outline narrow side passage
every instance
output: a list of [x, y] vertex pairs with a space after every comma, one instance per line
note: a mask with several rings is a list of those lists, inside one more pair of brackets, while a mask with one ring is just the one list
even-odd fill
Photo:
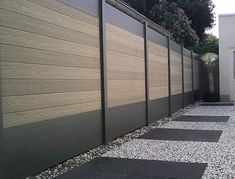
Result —
[[98, 179], [114, 178], [115, 179], [161, 179], [165, 178], [184, 179], [231, 178], [235, 175], [235, 170], [233, 170], [235, 163], [235, 125], [231, 125], [235, 123], [235, 112], [232, 106], [215, 106], [197, 106], [187, 112], [182, 116], [162, 125], [158, 128], [152, 130], [145, 134], [122, 145], [87, 163], [76, 168], [69, 172], [59, 176], [58, 178], [63, 179], [71, 178]]

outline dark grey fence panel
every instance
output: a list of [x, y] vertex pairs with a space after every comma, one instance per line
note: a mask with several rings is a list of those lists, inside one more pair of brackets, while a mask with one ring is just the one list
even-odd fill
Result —
[[140, 25], [140, 22], [134, 19], [123, 12], [120, 11], [114, 7], [106, 3], [105, 7], [105, 11], [106, 17], [105, 15], [106, 22], [110, 23], [126, 30], [142, 37], [144, 36], [144, 31], [143, 26]]
[[151, 122], [155, 122], [155, 121], [160, 119], [165, 116], [169, 115], [169, 98], [168, 87], [169, 87], [168, 80], [168, 42], [167, 37], [155, 31], [150, 28], [148, 28], [148, 40], [147, 38], [148, 44], [148, 59], [149, 81], [149, 121]]
[[184, 48], [183, 52], [184, 56], [184, 103], [186, 106], [193, 103], [193, 93], [192, 89], [193, 85], [192, 78], [192, 63], [191, 52], [187, 49]]
[[193, 88], [194, 98], [194, 102], [198, 101], [199, 99], [200, 101], [200, 79], [199, 77], [200, 73], [199, 75], [200, 71], [199, 73], [200, 64], [198, 56], [195, 54], [193, 54], [193, 82], [194, 90]]
[[168, 47], [167, 46], [168, 44], [167, 43], [166, 36], [163, 35], [158, 32], [157, 32], [149, 27], [148, 30], [148, 32], [147, 39], [153, 42], [162, 46]]
[[94, 147], [102, 144], [102, 126], [101, 111], [94, 111], [91, 112], [60, 118], [53, 119], [43, 122], [9, 128], [3, 130], [4, 139], [3, 148], [3, 156], [0, 158], [3, 163], [4, 179], [20, 178], [24, 178], [53, 166], [65, 160], [73, 157]]
[[89, 1], [83, 0], [56, 0], [63, 3], [67, 5], [77, 9], [85, 12], [91, 15], [98, 17], [99, 13], [99, 11], [97, 7], [98, 7], [99, 0], [87, 0]]
[[[100, 95], [99, 64], [99, 38], [98, 1], [94, 0], [84, 1], [54, 1], [39, 1], [32, 2], [19, 0], [13, 4], [5, 2], [1, 8], [10, 10], [3, 16], [8, 16], [13, 22], [4, 21], [7, 31], [12, 32], [18, 37], [21, 36], [21, 40], [15, 41], [13, 36], [8, 38], [12, 43], [3, 42], [0, 52], [12, 57], [12, 59], [17, 59], [19, 63], [14, 63], [9, 60], [1, 58], [1, 62], [13, 69], [14, 73], [8, 74], [5, 68], [1, 68], [7, 75], [1, 78], [5, 83], [0, 85], [3, 90], [3, 95], [1, 92], [1, 105], [3, 96], [11, 103], [3, 102], [5, 112], [0, 111], [0, 179], [17, 179], [24, 178], [39, 172], [97, 146], [102, 145], [102, 123], [101, 108], [99, 100]], [[30, 13], [26, 10], [16, 9], [15, 6], [23, 7], [27, 6], [30, 11], [38, 13]], [[70, 36], [74, 34], [74, 39]], [[22, 68], [26, 70], [23, 73]], [[14, 68], [19, 65], [20, 67]]]
[[181, 46], [179, 45], [175, 42], [171, 40], [171, 46], [170, 44], [171, 52], [171, 104], [172, 112], [175, 112], [183, 107], [183, 98], [182, 79], [182, 61]]
[[107, 107], [106, 130], [106, 136], [108, 141], [118, 137], [145, 125], [146, 121], [145, 84], [145, 75], [144, 30], [144, 25], [108, 4], [105, 5], [106, 20], [105, 24], [106, 28], [106, 51], [107, 73]]

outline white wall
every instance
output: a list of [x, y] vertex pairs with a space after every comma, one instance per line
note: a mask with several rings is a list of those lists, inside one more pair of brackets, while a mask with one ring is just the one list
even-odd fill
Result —
[[220, 74], [220, 91], [221, 99], [227, 100], [231, 100], [232, 99], [228, 98], [231, 93], [231, 89], [233, 85], [234, 84], [230, 84], [233, 76], [231, 70], [232, 70], [231, 66], [232, 62], [232, 51], [235, 47], [235, 14], [230, 14], [226, 15], [220, 15], [219, 18], [219, 46]]

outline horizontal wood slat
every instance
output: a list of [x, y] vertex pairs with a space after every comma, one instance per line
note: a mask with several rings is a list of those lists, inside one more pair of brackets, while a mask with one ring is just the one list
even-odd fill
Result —
[[72, 92], [87, 91], [100, 90], [100, 80], [57, 80], [27, 79], [2, 79], [2, 96], [14, 96], [40, 94], [61, 93]]
[[49, 23], [16, 13], [1, 9], [0, 10], [0, 25], [24, 31], [33, 33], [50, 37], [63, 40], [81, 44], [97, 47], [99, 47], [99, 38], [92, 35], [91, 35], [76, 31], [63, 27]]
[[85, 56], [97, 58], [99, 57], [99, 50], [98, 48], [80, 44], [75, 43], [57, 39], [40, 35], [22, 31], [9, 28], [3, 27], [0, 26], [0, 42], [3, 44], [14, 45], [28, 47], [45, 50], [57, 52], [61, 52], [71, 54]]
[[53, 66], [34, 64], [29, 64], [10, 62], [2, 62], [2, 78], [5, 79], [57, 79], [100, 79], [100, 71], [101, 70], [97, 69], [80, 68], [72, 67]]
[[189, 92], [192, 91], [192, 69], [191, 62], [191, 58], [187, 56], [184, 56], [184, 90], [185, 92]]
[[83, 68], [100, 69], [100, 58], [82, 56], [76, 55], [72, 55], [58, 52], [54, 52], [36, 49], [31, 48], [27, 48], [19, 46], [6, 45], [0, 44], [0, 48], [1, 58], [2, 61], [16, 62], [34, 64], [50, 65], [57, 66], [63, 66], [74, 67]]
[[3, 122], [4, 128], [6, 128], [27, 124], [52, 119], [76, 114], [90, 111], [94, 111], [100, 109], [100, 101], [96, 102], [93, 102], [77, 104], [62, 106], [49, 108], [34, 110], [20, 112], [5, 114], [3, 114], [3, 118], [4, 118]]
[[3, 113], [8, 113], [25, 111], [37, 109], [53, 107], [60, 106], [75, 104], [85, 103], [89, 102], [100, 101], [100, 91], [84, 91], [82, 92], [75, 92], [61, 93], [47, 94], [31, 95], [17, 96], [13, 96], [3, 97], [2, 101], [3, 107]]
[[131, 45], [128, 43], [127, 42], [131, 41], [130, 42], [130, 43], [134, 43], [135, 48], [138, 47], [140, 48], [138, 49], [144, 50], [144, 47], [140, 44], [143, 44], [143, 38], [128, 31], [112, 24], [108, 23], [105, 24], [106, 28], [106, 33], [107, 37], [105, 37], [109, 40], [112, 40], [108, 38], [111, 37], [120, 37], [118, 38], [126, 41], [121, 41], [125, 44], [126, 43], [128, 44], [126, 45]]
[[7, 128], [56, 118], [101, 109], [100, 75], [99, 22], [97, 18], [55, 0], [48, 1], [46, 0], [2, 0], [0, 3], [0, 41], [1, 66], [3, 115], [3, 125]]
[[93, 35], [98, 37], [99, 32], [99, 28], [95, 25], [90, 24], [82, 20], [76, 19], [58, 12], [42, 6], [31, 2], [26, 0], [1, 0], [0, 3], [0, 7], [3, 9], [11, 11], [31, 17], [37, 19], [61, 26], [67, 28], [87, 34]]
[[149, 63], [148, 61], [149, 67], [148, 66], [149, 72], [149, 99], [152, 100], [161, 98], [169, 96], [168, 95], [168, 51], [166, 47], [160, 45], [150, 41], [148, 41], [148, 55]]
[[107, 73], [107, 79], [110, 80], [141, 80], [143, 81], [145, 79], [143, 71], [142, 73], [140, 72], [128, 72], [124, 71], [112, 70], [108, 70]]
[[142, 80], [109, 80], [108, 87], [108, 89], [112, 90], [113, 89], [131, 88], [144, 88], [145, 86], [145, 85]]
[[94, 17], [76, 9], [62, 3], [57, 0], [27, 0], [33, 2], [37, 4], [39, 4], [44, 7], [51, 9], [60, 13], [71, 17], [85, 22], [93, 25], [98, 26], [99, 25], [98, 18], [96, 17]]
[[199, 88], [199, 62], [196, 60], [193, 61], [194, 65], [193, 66], [194, 79], [193, 83], [194, 81], [194, 90], [198, 90]]
[[108, 103], [108, 107], [112, 107], [134, 103], [146, 100], [145, 99], [145, 82], [144, 53], [144, 39], [121, 28], [113, 25], [109, 23], [106, 23], [106, 41], [107, 49], [106, 53], [107, 63], [107, 75]]
[[[80, 113], [95, 110], [101, 110], [100, 55], [99, 19], [86, 13], [55, 0], [1, 0], [0, 5], [0, 44], [1, 64], [3, 119], [4, 127], [11, 127]], [[105, 27], [106, 47], [107, 87], [108, 107], [112, 107], [130, 104], [145, 101], [145, 69], [144, 38], [113, 24], [106, 22]], [[152, 100], [162, 98], [168, 96], [168, 48], [154, 42], [149, 39], [148, 44], [149, 99]], [[182, 76], [181, 55], [175, 51], [171, 50], [171, 94], [173, 95], [182, 93]], [[184, 56], [184, 90], [187, 92], [192, 90], [192, 77], [191, 60], [187, 49]], [[199, 75], [198, 64], [195, 60], [193, 73], [194, 83], [194, 88], [199, 90]], [[144, 24], [140, 23], [141, 29]]]
[[182, 92], [182, 58], [181, 54], [176, 52], [172, 50], [170, 51], [171, 59], [170, 57], [171, 71], [171, 95], [181, 94]]

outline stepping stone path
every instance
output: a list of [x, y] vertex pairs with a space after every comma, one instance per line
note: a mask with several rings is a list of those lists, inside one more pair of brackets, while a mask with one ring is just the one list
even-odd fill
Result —
[[122, 145], [111, 150], [103, 155], [72, 170], [62, 175], [58, 176], [58, 179], [80, 178], [85, 179], [201, 179], [235, 179], [235, 110], [231, 103], [218, 103], [214, 104], [210, 103], [206, 103], [195, 107], [177, 118], [167, 123], [160, 125], [159, 128], [151, 130], [145, 134]]

